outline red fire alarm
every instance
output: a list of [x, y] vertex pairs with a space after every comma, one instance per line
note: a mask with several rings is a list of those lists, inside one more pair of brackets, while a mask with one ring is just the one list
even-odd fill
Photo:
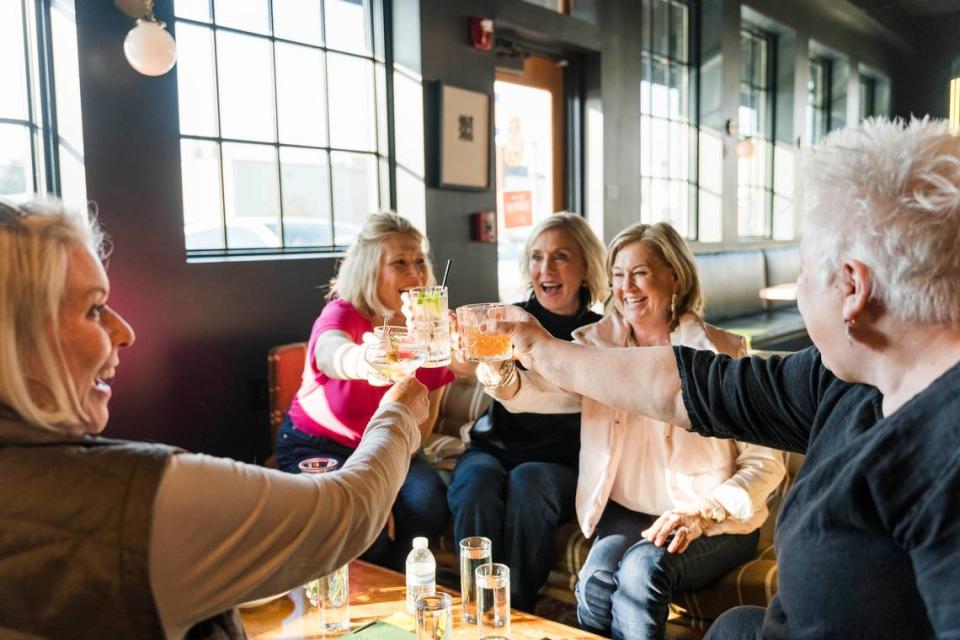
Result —
[[471, 226], [471, 240], [479, 242], [494, 243], [497, 241], [496, 225], [496, 213], [492, 210], [470, 214]]
[[469, 20], [470, 30], [470, 41], [472, 46], [476, 49], [484, 51], [491, 51], [493, 42], [493, 20], [488, 18], [471, 17]]

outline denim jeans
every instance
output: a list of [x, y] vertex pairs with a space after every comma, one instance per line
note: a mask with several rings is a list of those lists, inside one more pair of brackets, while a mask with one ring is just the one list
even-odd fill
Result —
[[545, 462], [524, 462], [510, 468], [492, 454], [471, 446], [458, 460], [447, 495], [454, 518], [455, 537], [457, 541], [469, 536], [482, 535], [491, 539], [494, 561], [507, 563], [510, 567], [511, 589], [511, 607], [532, 612], [537, 593], [546, 581], [553, 562], [553, 542], [557, 528], [574, 517], [577, 469], [558, 464]]
[[[405, 480], [392, 507], [395, 523], [395, 541], [388, 540], [386, 528], [361, 557], [366, 560], [401, 572], [405, 572], [405, 561], [414, 537], [423, 535], [434, 540], [440, 534], [449, 516], [446, 497], [446, 486], [432, 465], [418, 453], [412, 460]], [[286, 418], [279, 429], [276, 448], [277, 468], [288, 473], [299, 473], [298, 462], [310, 457], [321, 456], [336, 458], [342, 466], [353, 452], [350, 448], [327, 438], [315, 437], [300, 431]]]
[[671, 553], [641, 538], [640, 533], [652, 524], [656, 517], [632, 511], [611, 501], [607, 506], [599, 523], [593, 545], [581, 570], [576, 588], [579, 621], [584, 628], [606, 635], [610, 634], [613, 639], [662, 639], [664, 635], [669, 605], [673, 592], [699, 589], [705, 586], [753, 556], [759, 536], [758, 530], [746, 535], [703, 536], [693, 541], [682, 554]]
[[735, 607], [725, 612], [714, 621], [706, 635], [704, 640], [761, 640], [761, 630], [766, 608], [752, 605]]

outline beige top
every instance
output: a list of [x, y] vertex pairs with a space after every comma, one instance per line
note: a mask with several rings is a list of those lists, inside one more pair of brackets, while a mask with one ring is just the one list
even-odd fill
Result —
[[[590, 538], [610, 498], [633, 511], [658, 516], [667, 510], [698, 511], [708, 498], [716, 499], [730, 516], [705, 534], [747, 533], [759, 527], [767, 516], [766, 499], [784, 477], [782, 454], [769, 448], [727, 440], [708, 438], [645, 416], [632, 414], [554, 386], [535, 372], [522, 371], [519, 392], [511, 400], [500, 400], [508, 410], [516, 412], [531, 411], [554, 413], [581, 412], [581, 444], [576, 504], [578, 518], [584, 535]], [[746, 353], [743, 339], [709, 325], [693, 314], [685, 314], [671, 336], [671, 343], [725, 353], [738, 358]], [[630, 327], [618, 316], [608, 316], [597, 322], [577, 329], [573, 335], [575, 343], [593, 346], [630, 347]], [[612, 380], [624, 394], [643, 393], [643, 389]]]
[[182, 638], [193, 624], [243, 602], [283, 592], [333, 570], [361, 554], [382, 530], [389, 510], [407, 472], [411, 455], [420, 445], [420, 432], [407, 407], [397, 403], [386, 403], [374, 414], [356, 451], [336, 474], [296, 475], [195, 453], [172, 456], [156, 495], [149, 552], [151, 585], [167, 638]]

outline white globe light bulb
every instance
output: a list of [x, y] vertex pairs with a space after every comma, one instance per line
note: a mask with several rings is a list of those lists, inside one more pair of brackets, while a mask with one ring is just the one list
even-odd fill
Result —
[[164, 29], [165, 23], [156, 21], [143, 19], [138, 19], [136, 25], [127, 35], [124, 41], [124, 52], [128, 61], [133, 68], [140, 73], [149, 76], [159, 76], [165, 74], [174, 66], [177, 57], [176, 44], [171, 34]]

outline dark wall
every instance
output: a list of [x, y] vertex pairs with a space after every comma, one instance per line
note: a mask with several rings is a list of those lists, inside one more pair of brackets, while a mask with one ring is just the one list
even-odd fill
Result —
[[[111, 405], [112, 417], [108, 432], [111, 436], [163, 441], [195, 450], [233, 456], [245, 460], [262, 459], [268, 447], [265, 404], [266, 352], [270, 345], [304, 339], [323, 302], [319, 286], [331, 277], [333, 259], [187, 264], [184, 257], [176, 84], [175, 74], [149, 79], [134, 72], [123, 57], [122, 41], [133, 23], [109, 2], [76, 2], [88, 197], [98, 204], [101, 221], [115, 244], [108, 268], [112, 286], [111, 303], [130, 321], [138, 335], [135, 345], [123, 351]], [[171, 22], [171, 0], [162, 0], [156, 6], [158, 16]]]
[[949, 80], [955, 75], [960, 75], [960, 42], [957, 38], [957, 30], [960, 25], [960, 12], [953, 16], [936, 15], [917, 20], [913, 23], [915, 55], [900, 60], [897, 68], [902, 84], [899, 91], [893, 92], [893, 112], [902, 115], [930, 115], [936, 117], [948, 117]]

